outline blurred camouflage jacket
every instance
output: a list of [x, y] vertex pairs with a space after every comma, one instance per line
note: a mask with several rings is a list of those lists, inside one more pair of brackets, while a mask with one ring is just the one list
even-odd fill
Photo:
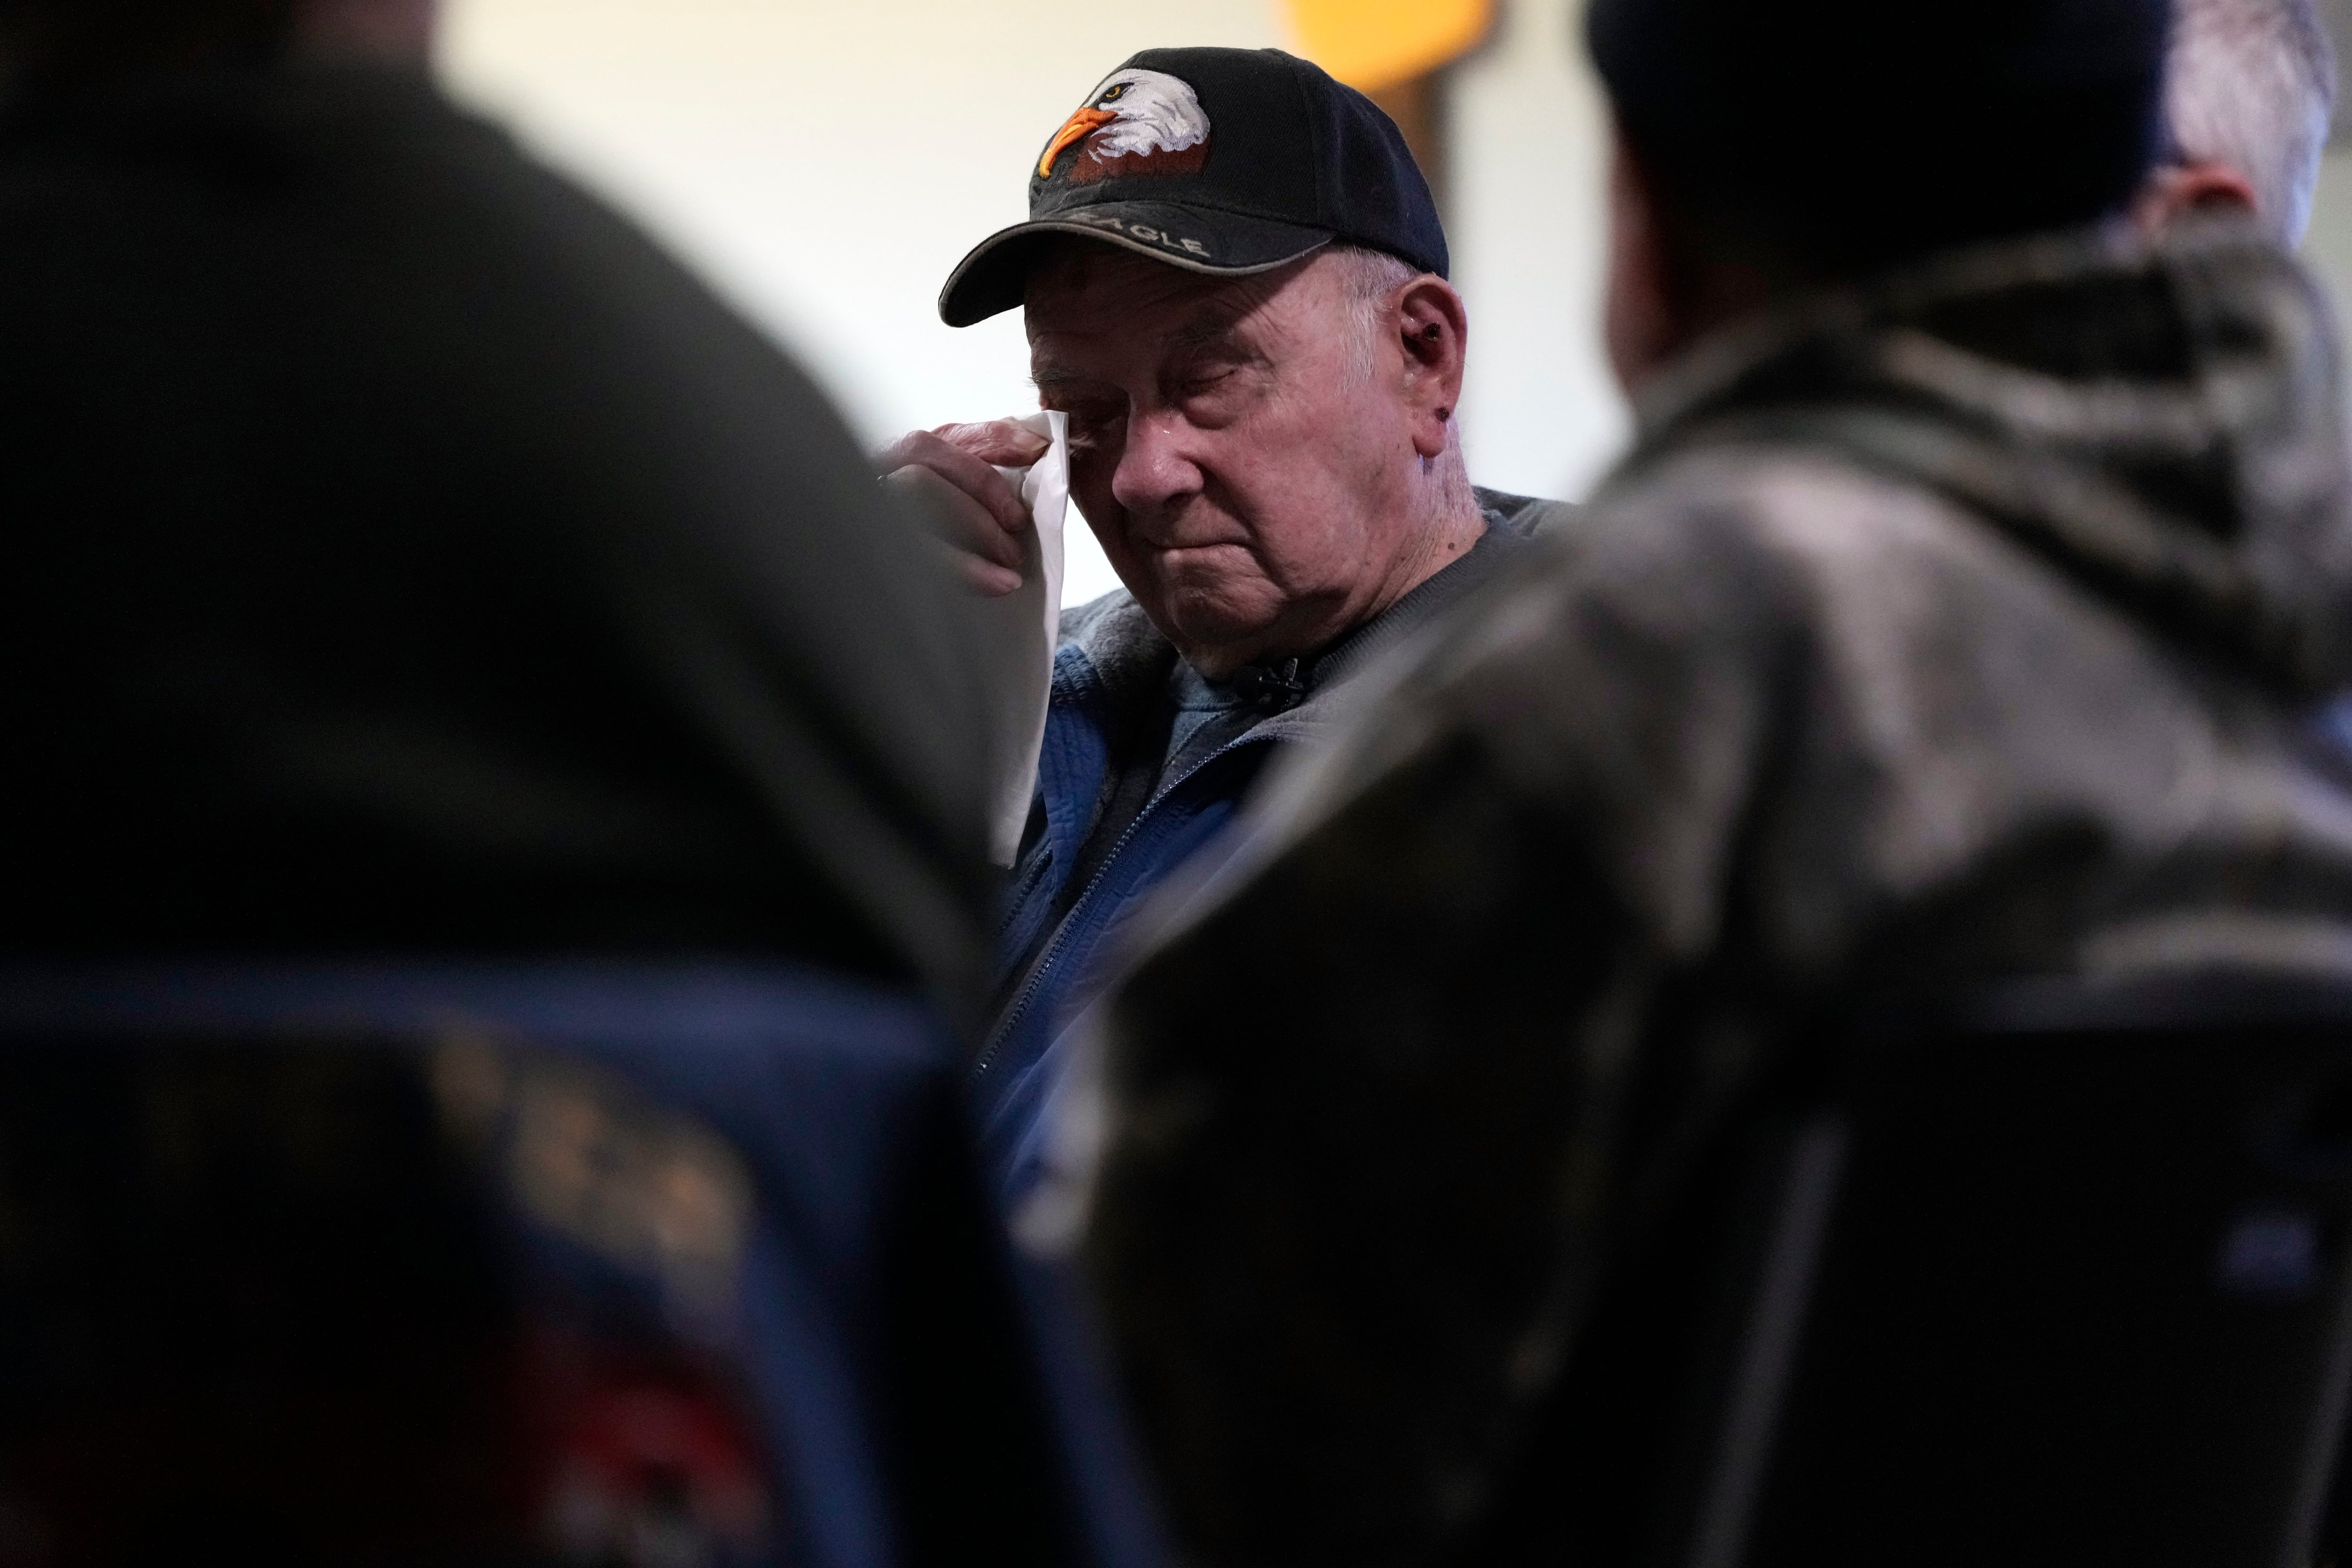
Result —
[[2231, 963], [2352, 962], [2352, 795], [2306, 737], [2313, 701], [2352, 675], [2352, 538], [2331, 331], [2313, 286], [2291, 261], [2239, 234], [2210, 232], [2148, 251], [2117, 237], [2063, 237], [1959, 255], [1714, 336], [1645, 387], [1639, 447], [1572, 534], [1450, 617], [1330, 752], [1269, 787], [1256, 839], [1213, 885], [1161, 916], [1158, 944], [1108, 1010], [1100, 1137], [1087, 1247], [1177, 1532], [1205, 1563], [1370, 1564], [1429, 1561], [1479, 1516], [1577, 1331], [1583, 1280], [1666, 1186], [1716, 1108], [1800, 1030], [1860, 1004], [1996, 976]]

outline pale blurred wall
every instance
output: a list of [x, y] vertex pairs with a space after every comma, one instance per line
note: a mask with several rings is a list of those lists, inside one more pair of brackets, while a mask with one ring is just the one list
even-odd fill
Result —
[[2352, 304], [2352, 153], [2339, 148], [2329, 153], [2323, 160], [2319, 184], [2303, 250], [2304, 258], [2327, 285], [2335, 300], [2339, 316]]
[[[957, 332], [938, 323], [933, 300], [955, 261], [982, 237], [1025, 216], [1025, 169], [1046, 136], [1096, 81], [1134, 49], [1169, 44], [1286, 45], [1276, 0], [1189, 0], [1180, 10], [1108, 0], [1084, 5], [990, 0], [450, 0], [442, 70], [455, 90], [518, 128], [531, 143], [629, 210], [811, 363], [865, 438], [877, 446], [908, 428], [1034, 408], [1018, 312]], [[1488, 485], [1557, 495], [1580, 493], [1621, 442], [1623, 415], [1601, 364], [1593, 321], [1601, 247], [1600, 122], [1594, 89], [1571, 37], [1576, 0], [1507, 0], [1491, 44], [1457, 69], [1449, 236], [1472, 315], [1471, 382], [1462, 414], [1475, 477]], [[1075, 603], [1114, 581], [1082, 531], [1074, 531], [1069, 594]]]
[[2324, 157], [2309, 226], [2303, 247], [2302, 256], [2326, 284], [2334, 300], [2340, 321], [2352, 303], [2352, 0], [2318, 0], [2318, 9], [2334, 39], [2341, 79], [2329, 151]]
[[2331, 146], [2323, 160], [2309, 226], [2302, 249], [2303, 258], [2319, 277], [2332, 297], [2339, 323], [2352, 319], [2352, 0], [2319, 0], [2319, 10], [2334, 37], [2341, 77]]
[[1474, 479], [1500, 489], [1580, 499], [1622, 447], [1628, 431], [1623, 404], [1606, 366], [1600, 337], [1599, 310], [1605, 255], [1606, 106], [1581, 47], [1580, 0], [1504, 0], [1502, 21], [1489, 47], [1458, 68], [1454, 88], [1449, 241], [1471, 315], [1470, 380], [1462, 417]]

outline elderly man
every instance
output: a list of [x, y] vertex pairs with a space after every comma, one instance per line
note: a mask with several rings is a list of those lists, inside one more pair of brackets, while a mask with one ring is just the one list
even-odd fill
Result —
[[2134, 203], [2134, 216], [2152, 233], [2186, 216], [2251, 215], [2280, 245], [2293, 249], [2303, 237], [2332, 117], [2336, 83], [2335, 51], [2312, 0], [2177, 0], [2164, 98], [2165, 155]]
[[[1040, 1115], [1060, 1072], [1056, 1032], [1091, 992], [1097, 965], [1136, 902], [1218, 835], [1274, 753], [1316, 742], [1353, 676], [1493, 574], [1510, 549], [1559, 508], [1472, 489], [1456, 428], [1467, 327], [1434, 205], [1395, 127], [1368, 99], [1281, 52], [1184, 47], [1141, 52], [1106, 78], [1052, 137], [1031, 174], [1031, 220], [989, 238], [961, 263], [940, 297], [942, 319], [958, 326], [1022, 305], [1043, 405], [1069, 416], [1071, 492], [1127, 588], [1064, 616], [1035, 803], [1013, 871], [996, 1021], [976, 1062], [992, 1148], [1009, 1194], [1024, 1189], [1037, 1161]], [[884, 454], [882, 468], [938, 501], [980, 589], [1017, 587], [1023, 504], [991, 465], [1034, 461], [1044, 443], [1014, 425], [913, 434]]]
[[1595, 0], [1587, 24], [1619, 129], [1608, 341], [1639, 416], [1638, 447], [1558, 549], [1452, 617], [1322, 755], [1275, 790], [1265, 821], [1213, 883], [1167, 916], [1150, 952], [1104, 1008], [1104, 1093], [1068, 1126], [1102, 1130], [1084, 1235], [1174, 1528], [1200, 1563], [1400, 1564], [1452, 1561], [1484, 1529], [1495, 1561], [1573, 1560], [1627, 1494], [1611, 1453], [1577, 1465], [1524, 1447], [1536, 1416], [1578, 1373], [1595, 1269], [1646, 1242], [1742, 1099], [1826, 1020], [2015, 975], [2123, 975], [2317, 962], [2352, 950], [2352, 792], [2305, 739], [2310, 704], [2352, 676], [2352, 519], [2329, 326], [2311, 280], [2247, 226], [2189, 225], [2151, 244], [2128, 215], [2154, 165], [2168, 8], [2159, 0], [2011, 0], [1928, 9], [1843, 0]]
[[[2186, 219], [2203, 221], [2246, 215], [2287, 249], [2302, 241], [2332, 120], [2338, 75], [2333, 44], [2312, 0], [2178, 0], [2165, 100], [2168, 157], [2151, 174], [2134, 207], [2134, 216], [2151, 234]], [[2352, 692], [2347, 692], [2319, 712], [2316, 728], [2328, 743], [2352, 755]], [[2352, 1534], [2352, 1507], [2337, 1510], [2340, 1531]]]
[[[2247, 214], [2286, 249], [2299, 247], [2308, 222], [2320, 162], [2328, 139], [2338, 79], [2336, 49], [2312, 0], [2178, 0], [2165, 101], [2168, 158], [2148, 176], [2133, 215], [2152, 234], [2183, 219], [2204, 220]], [[2352, 691], [2327, 704], [2317, 716], [2317, 730], [2328, 744], [2352, 756]], [[2339, 1533], [2352, 1537], [2352, 1505], [2336, 1512]], [[2347, 1457], [2347, 1487], [2352, 1489], [2352, 1457]]]

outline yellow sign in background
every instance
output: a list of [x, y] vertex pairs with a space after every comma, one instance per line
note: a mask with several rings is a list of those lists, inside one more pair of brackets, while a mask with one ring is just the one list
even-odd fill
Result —
[[1368, 92], [1375, 92], [1423, 75], [1460, 57], [1483, 40], [1493, 24], [1494, 0], [1287, 0], [1287, 7], [1301, 52], [1342, 81]]

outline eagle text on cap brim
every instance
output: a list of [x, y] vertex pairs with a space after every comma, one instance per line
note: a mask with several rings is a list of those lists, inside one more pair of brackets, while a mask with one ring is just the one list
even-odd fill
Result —
[[1164, 248], [1177, 255], [1202, 260], [1214, 259], [1208, 247], [1197, 238], [1175, 236], [1152, 226], [1129, 222], [1112, 216], [1081, 211], [1073, 211], [1063, 215], [1066, 220], [1077, 222], [1094, 227], [1116, 230], [1130, 238]]

